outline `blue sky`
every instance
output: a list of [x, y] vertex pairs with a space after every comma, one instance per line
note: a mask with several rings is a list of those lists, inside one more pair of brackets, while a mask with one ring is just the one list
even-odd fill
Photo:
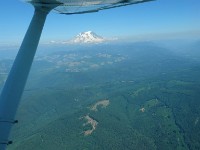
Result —
[[[41, 39], [41, 41], [60, 40], [65, 40], [69, 39], [73, 37], [80, 32], [91, 30], [104, 37], [117, 37], [121, 38], [128, 37], [133, 37], [135, 36], [168, 33], [168, 34], [173, 33], [173, 35], [180, 33], [182, 34], [189, 35], [200, 34], [200, 0], [159, 0], [150, 2], [134, 5], [124, 7], [101, 11], [97, 13], [86, 14], [78, 15], [62, 15], [54, 13], [50, 13], [45, 24], [45, 25]], [[5, 43], [20, 43], [22, 40], [27, 29], [33, 14], [33, 7], [29, 4], [24, 3], [19, 0], [1, 0], [0, 5], [0, 44]]]

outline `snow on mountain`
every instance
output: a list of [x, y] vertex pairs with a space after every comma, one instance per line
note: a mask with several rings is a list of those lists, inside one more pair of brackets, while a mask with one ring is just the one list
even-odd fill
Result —
[[86, 31], [88, 32], [83, 32], [78, 34], [72, 41], [72, 43], [99, 43], [104, 41], [106, 40], [102, 37], [91, 31]]
[[93, 44], [105, 42], [110, 42], [118, 40], [118, 38], [104, 38], [91, 31], [86, 31], [88, 32], [84, 32], [80, 33], [72, 39], [71, 40], [63, 41], [55, 41], [53, 40], [48, 43], [52, 44]]

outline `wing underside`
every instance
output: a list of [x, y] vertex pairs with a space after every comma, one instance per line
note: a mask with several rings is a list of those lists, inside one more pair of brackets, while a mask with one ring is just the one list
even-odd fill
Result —
[[124, 6], [141, 3], [151, 1], [153, 0], [47, 0], [26, 0], [29, 2], [35, 5], [44, 5], [46, 6], [56, 4], [54, 5], [59, 5], [53, 9], [58, 13], [71, 15], [69, 14], [79, 14], [96, 12], [107, 9], [119, 7]]

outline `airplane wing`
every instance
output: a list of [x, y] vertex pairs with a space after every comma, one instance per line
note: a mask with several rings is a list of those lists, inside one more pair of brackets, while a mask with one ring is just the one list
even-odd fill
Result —
[[135, 4], [142, 3], [150, 1], [154, 1], [152, 0], [47, 0], [25, 0], [28, 2], [33, 4], [34, 5], [46, 5], [44, 6], [51, 5], [58, 5], [54, 9], [57, 13], [70, 15], [73, 14], [79, 14], [88, 13], [97, 12], [101, 10], [113, 8], [130, 5]]

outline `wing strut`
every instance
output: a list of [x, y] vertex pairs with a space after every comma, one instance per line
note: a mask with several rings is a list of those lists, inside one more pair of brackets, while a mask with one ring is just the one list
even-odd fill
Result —
[[39, 6], [41, 7], [35, 7], [35, 11], [31, 22], [24, 38], [18, 53], [16, 57], [13, 65], [6, 81], [1, 94], [0, 97], [0, 150], [5, 150], [7, 145], [12, 144], [12, 141], [9, 140], [9, 135], [11, 128], [14, 124], [18, 122], [19, 121], [15, 120], [15, 115], [22, 95], [32, 63], [40, 38], [46, 18], [47, 14], [49, 13], [52, 8], [44, 8], [44, 6]]

